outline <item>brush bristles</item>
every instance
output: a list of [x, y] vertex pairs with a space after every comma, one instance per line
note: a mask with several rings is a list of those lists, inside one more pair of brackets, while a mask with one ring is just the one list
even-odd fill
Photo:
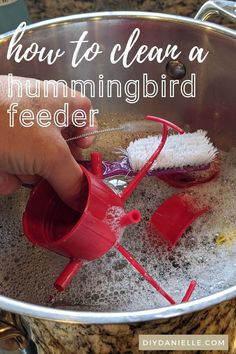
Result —
[[[216, 147], [214, 147], [207, 135], [207, 131], [199, 130], [193, 133], [186, 133], [182, 135], [170, 135], [167, 140], [165, 145], [159, 156], [152, 166], [151, 170], [159, 169], [180, 168], [190, 166], [199, 166], [208, 164], [214, 160], [218, 152]], [[162, 137], [159, 135], [136, 140], [130, 143], [125, 154], [128, 158], [131, 167], [133, 171], [137, 171], [141, 169], [158, 146]]]

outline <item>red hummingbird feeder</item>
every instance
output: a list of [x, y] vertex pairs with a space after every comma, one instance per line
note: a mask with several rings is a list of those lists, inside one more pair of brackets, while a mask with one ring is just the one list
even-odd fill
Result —
[[[149, 170], [164, 146], [168, 135], [168, 130], [171, 128], [182, 134], [184, 131], [176, 125], [161, 118], [155, 117], [147, 117], [147, 119], [157, 121], [163, 125], [162, 139], [158, 147], [151, 157], [120, 195], [111, 190], [102, 180], [102, 161], [101, 154], [97, 152], [91, 154], [92, 168], [92, 173], [87, 170], [82, 166], [85, 181], [82, 190], [78, 198], [82, 207], [80, 211], [75, 211], [62, 202], [47, 181], [43, 180], [32, 190], [23, 217], [23, 226], [26, 237], [35, 245], [48, 249], [70, 259], [70, 261], [56, 280], [54, 285], [58, 291], [63, 291], [80, 269], [84, 262], [92, 261], [99, 258], [105, 254], [114, 246], [150, 284], [172, 304], [176, 303], [145, 270], [123, 246], [119, 242], [119, 234], [116, 228], [112, 227], [112, 223], [107, 221], [107, 216], [112, 208], [117, 207], [122, 211], [118, 221], [119, 230], [124, 229], [127, 225], [138, 223], [141, 219], [141, 213], [137, 210], [133, 210], [125, 214], [123, 205]], [[181, 302], [189, 299], [196, 285], [196, 281], [192, 281]]]

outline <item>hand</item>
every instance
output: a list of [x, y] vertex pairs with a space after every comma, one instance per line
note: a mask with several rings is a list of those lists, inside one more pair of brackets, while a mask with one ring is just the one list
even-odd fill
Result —
[[[60, 129], [53, 123], [48, 127], [41, 127], [36, 123], [31, 127], [26, 128], [21, 125], [18, 118], [19, 112], [25, 109], [31, 109], [36, 115], [40, 109], [46, 108], [53, 115], [55, 111], [62, 108], [64, 103], [68, 101], [69, 107], [69, 118], [75, 109], [83, 109], [88, 117], [91, 106], [90, 99], [81, 96], [77, 91], [75, 97], [64, 98], [62, 88], [60, 88], [58, 98], [53, 98], [49, 91], [49, 98], [44, 98], [41, 94], [40, 98], [29, 98], [24, 94], [25, 90], [25, 78], [16, 78], [22, 81], [23, 89], [23, 98], [19, 98], [16, 91], [14, 99], [7, 96], [7, 76], [0, 76], [1, 89], [0, 98], [0, 194], [5, 195], [13, 192], [19, 188], [22, 184], [34, 184], [41, 177], [45, 178], [52, 186], [62, 200], [75, 209], [79, 208], [79, 202], [76, 197], [80, 190], [83, 176], [82, 171], [75, 159], [80, 157], [80, 150], [89, 147], [93, 141], [93, 136], [72, 141], [67, 144], [64, 137], [77, 136], [86, 132], [96, 130], [96, 127], [90, 127], [87, 125], [82, 128], [78, 128], [71, 124], [68, 128]], [[17, 112], [15, 115], [15, 127], [9, 127], [9, 115], [7, 112], [12, 102], [18, 103]], [[31, 79], [32, 91], [35, 84], [35, 80]], [[40, 89], [42, 89], [42, 82], [40, 82]]]

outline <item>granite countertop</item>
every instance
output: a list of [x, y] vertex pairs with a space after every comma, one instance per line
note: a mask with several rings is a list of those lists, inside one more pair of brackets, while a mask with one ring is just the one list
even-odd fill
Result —
[[178, 0], [135, 0], [137, 1], [129, 0], [125, 1], [111, 0], [85, 0], [87, 1], [69, 0], [65, 1], [61, 0], [49, 1], [51, 0], [43, 0], [39, 1], [35, 0], [27, 0], [28, 6], [32, 20], [35, 21], [74, 14], [97, 11], [132, 10], [144, 11], [161, 12], [193, 17], [199, 8], [205, 1], [201, 0], [184, 1]]
[[[209, 309], [201, 311], [196, 314], [191, 314], [168, 320], [150, 322], [130, 325], [126, 324], [116, 325], [94, 325], [72, 324], [62, 324], [54, 322], [31, 319], [26, 319], [32, 330], [35, 339], [42, 354], [84, 354], [88, 353], [103, 354], [110, 354], [123, 353], [130, 354], [141, 353], [138, 349], [138, 334], [168, 334], [172, 333], [179, 334], [201, 334], [205, 333], [212, 334], [228, 334], [230, 338], [230, 350], [227, 352], [232, 354], [236, 352], [236, 304], [235, 300], [231, 300]], [[37, 21], [61, 16], [98, 11], [113, 10], [133, 10], [161, 12], [193, 17], [199, 8], [205, 1], [201, 0], [182, 1], [180, 0], [136, 0], [120, 1], [112, 0], [104, 1], [100, 0], [94, 1], [89, 0], [85, 1], [71, 0], [64, 1], [60, 0], [50, 1], [52, 0], [27, 0], [27, 4], [32, 21]], [[198, 353], [196, 350], [191, 353]], [[214, 351], [215, 354], [220, 352]]]
[[[194, 313], [163, 320], [132, 324], [115, 324], [99, 325], [77, 324], [68, 324], [32, 319], [27, 319], [32, 331], [34, 339], [39, 350], [39, 354], [149, 354], [155, 353], [157, 351], [139, 351], [138, 346], [138, 336], [142, 334], [227, 334], [229, 337], [229, 347], [228, 354], [236, 354], [236, 299], [219, 304], [220, 305]], [[175, 351], [174, 354], [188, 354], [190, 351]], [[192, 350], [191, 354], [200, 354], [199, 350]], [[214, 350], [214, 354], [226, 353], [224, 351], [218, 351]], [[174, 351], [162, 351], [163, 354], [172, 353]], [[201, 354], [208, 354], [210, 351], [201, 351]]]
[[[39, 1], [35, 0], [26, 0], [32, 22], [68, 15], [98, 11], [117, 11], [122, 10], [147, 11], [156, 12], [179, 15], [182, 16], [194, 17], [198, 10], [206, 1], [204, 0], [184, 0], [186, 1], [178, 0], [128, 0], [124, 1], [116, 0], [87, 0], [83, 1], [77, 0], [53, 0], [55, 1], [47, 0], [43, 0]], [[212, 21], [226, 25], [235, 29], [236, 25], [227, 19], [217, 16], [213, 16]]]

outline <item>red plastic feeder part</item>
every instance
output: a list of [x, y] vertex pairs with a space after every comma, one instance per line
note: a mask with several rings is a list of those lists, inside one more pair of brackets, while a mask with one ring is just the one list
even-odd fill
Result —
[[110, 207], [122, 207], [122, 203], [119, 196], [116, 194], [98, 178], [81, 166], [86, 178], [86, 193], [84, 186], [83, 191], [83, 195], [79, 195], [78, 199], [84, 207], [80, 212], [73, 210], [63, 203], [48, 183], [44, 180], [39, 183], [31, 193], [23, 218], [23, 223], [25, 234], [32, 243], [49, 249], [69, 258], [89, 261], [100, 257], [106, 253], [116, 242], [117, 236], [108, 224], [103, 222]]
[[[113, 247], [117, 240], [117, 235], [110, 225], [104, 222], [109, 208], [114, 207], [124, 208], [120, 197], [116, 194], [107, 186], [103, 182], [100, 178], [93, 175], [81, 166], [86, 178], [86, 185], [83, 189], [83, 194], [77, 196], [84, 208], [79, 212], [73, 210], [63, 203], [48, 183], [44, 180], [39, 183], [32, 191], [23, 216], [23, 225], [25, 234], [30, 241], [34, 244], [48, 249], [68, 258], [71, 260], [57, 280], [55, 285], [58, 290], [64, 290], [74, 276], [82, 265], [84, 261], [90, 261], [101, 257]], [[124, 226], [138, 222], [141, 218], [141, 214], [135, 210], [127, 214], [123, 214], [120, 223]]]
[[[184, 133], [182, 129], [169, 122], [157, 117], [147, 117], [147, 119], [155, 120], [163, 124], [163, 134], [161, 142], [154, 153], [128, 186], [121, 195], [115, 194], [102, 180], [102, 159], [100, 153], [93, 153], [91, 157], [93, 174], [81, 166], [84, 173], [85, 180], [82, 191], [78, 197], [81, 207], [79, 212], [73, 210], [63, 203], [51, 187], [45, 180], [40, 182], [31, 193], [23, 217], [23, 225], [24, 231], [28, 239], [34, 244], [46, 248], [70, 259], [70, 261], [54, 284], [58, 291], [63, 291], [82, 265], [84, 261], [91, 261], [101, 257], [106, 253], [115, 245], [117, 249], [144, 277], [149, 283], [167, 299], [170, 303], [174, 304], [175, 302], [141, 266], [118, 242], [117, 228], [112, 227], [112, 223], [106, 221], [111, 208], [117, 207], [122, 211], [124, 202], [126, 201], [146, 174], [162, 149], [167, 138], [168, 130], [170, 127], [176, 130], [180, 133]], [[122, 212], [118, 223], [121, 228], [139, 222], [141, 218], [141, 214], [138, 210], [134, 210], [126, 214]], [[189, 298], [194, 287], [191, 287], [184, 299]]]
[[152, 216], [150, 220], [151, 225], [157, 234], [167, 241], [171, 246], [175, 246], [177, 242], [184, 233], [187, 228], [191, 225], [191, 223], [201, 215], [209, 210], [209, 206], [203, 205], [203, 203], [198, 200], [190, 195], [184, 194], [176, 194], [171, 197], [164, 202], [155, 212]]

